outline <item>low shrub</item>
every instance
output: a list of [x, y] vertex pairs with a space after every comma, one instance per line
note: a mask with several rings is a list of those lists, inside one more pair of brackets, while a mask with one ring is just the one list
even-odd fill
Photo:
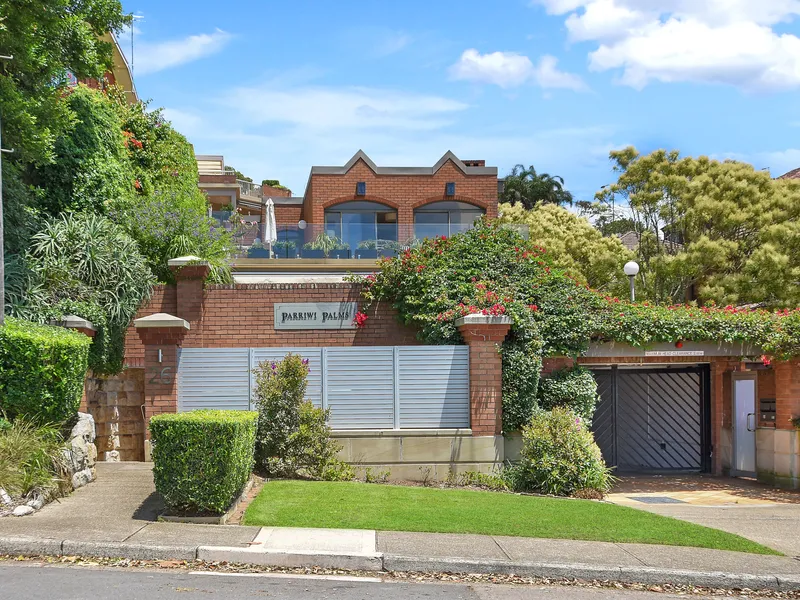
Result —
[[49, 425], [39, 425], [24, 418], [18, 418], [12, 423], [0, 418], [0, 487], [6, 490], [11, 496], [23, 498], [35, 493], [42, 495], [56, 495], [69, 490], [69, 462], [65, 453], [66, 447], [60, 428]]
[[0, 330], [0, 410], [11, 420], [21, 417], [40, 423], [61, 423], [75, 416], [80, 404], [88, 362], [88, 356], [91, 339], [83, 334], [59, 327], [51, 327], [13, 318], [8, 316]]
[[519, 463], [506, 470], [506, 476], [513, 487], [518, 490], [565, 496], [580, 494], [586, 496], [586, 490], [596, 490], [602, 494], [609, 489], [614, 480], [605, 464], [591, 432], [585, 422], [568, 408], [557, 407], [550, 411], [537, 411], [522, 432], [523, 440]]
[[539, 406], [547, 411], [557, 407], [569, 408], [590, 425], [599, 398], [597, 390], [597, 384], [591, 371], [583, 367], [578, 367], [562, 369], [553, 373], [550, 377], [540, 380], [538, 391]]
[[252, 472], [257, 420], [257, 414], [245, 411], [200, 410], [186, 413], [155, 415], [150, 422], [154, 479], [157, 491], [161, 494], [167, 507], [173, 511], [201, 514], [206, 513], [220, 514], [226, 510], [241, 492]]
[[311, 402], [305, 401], [306, 381], [309, 369], [307, 360], [298, 355], [288, 354], [282, 361], [265, 361], [255, 370], [256, 378], [254, 401], [258, 408], [258, 432], [256, 446], [256, 464], [266, 474], [279, 477], [305, 477], [328, 480], [351, 480], [354, 476], [353, 468], [335, 457], [342, 447], [331, 436], [331, 430], [328, 424], [329, 412], [313, 406]]
[[474, 487], [494, 491], [510, 491], [509, 482], [505, 479], [503, 471], [492, 473], [484, 473], [476, 471], [466, 471], [455, 476], [453, 485], [460, 487]]

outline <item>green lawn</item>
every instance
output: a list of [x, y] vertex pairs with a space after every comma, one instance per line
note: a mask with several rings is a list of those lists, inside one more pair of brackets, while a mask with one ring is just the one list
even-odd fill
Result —
[[583, 500], [525, 496], [492, 492], [339, 482], [276, 481], [267, 483], [245, 512], [243, 525], [371, 529], [389, 531], [463, 533], [675, 545], [730, 550], [762, 554], [780, 554], [773, 550], [736, 535], [626, 507]]

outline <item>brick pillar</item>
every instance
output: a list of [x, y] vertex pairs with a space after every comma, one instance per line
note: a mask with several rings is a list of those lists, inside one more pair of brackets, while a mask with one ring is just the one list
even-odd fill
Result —
[[724, 409], [723, 382], [724, 375], [727, 367], [727, 362], [712, 359], [710, 366], [711, 441], [712, 447], [712, 473], [715, 475], [722, 475], [723, 471], [723, 462], [722, 433]]
[[210, 269], [209, 263], [195, 256], [187, 256], [168, 260], [169, 267], [175, 276], [177, 284], [177, 316], [187, 321], [196, 326], [202, 318], [204, 281], [208, 274]]
[[800, 416], [800, 361], [794, 360], [790, 361], [777, 361], [772, 364], [775, 375], [776, 409], [776, 429], [793, 430], [792, 419]]
[[498, 435], [502, 433], [502, 362], [500, 347], [510, 329], [511, 319], [505, 316], [488, 316], [480, 314], [471, 314], [456, 320], [456, 325], [469, 347], [470, 375], [470, 423], [473, 436], [483, 436]]
[[145, 459], [149, 460], [150, 452], [149, 435], [149, 421], [154, 414], [177, 412], [177, 380], [178, 350], [185, 334], [190, 328], [189, 323], [184, 319], [163, 313], [158, 313], [133, 321], [145, 349], [144, 366], [145, 366], [144, 397]]

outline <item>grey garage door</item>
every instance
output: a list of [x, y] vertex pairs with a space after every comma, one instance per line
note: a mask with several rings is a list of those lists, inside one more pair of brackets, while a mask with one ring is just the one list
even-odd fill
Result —
[[601, 400], [594, 415], [593, 426], [596, 441], [607, 463], [622, 472], [675, 471], [707, 471], [710, 466], [710, 432], [708, 378], [708, 367], [699, 366], [687, 368], [639, 369], [598, 369], [594, 371]]

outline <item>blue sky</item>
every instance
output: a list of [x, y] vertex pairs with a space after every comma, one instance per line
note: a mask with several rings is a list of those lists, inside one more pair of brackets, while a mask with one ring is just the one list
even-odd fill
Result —
[[[540, 171], [561, 175], [578, 199], [590, 199], [599, 187], [614, 180], [607, 157], [610, 150], [632, 144], [644, 153], [662, 147], [690, 154], [745, 160], [776, 175], [800, 166], [798, 95], [800, 84], [800, 0], [539, 0], [359, 2], [338, 1], [238, 2], [123, 0], [125, 10], [141, 16], [135, 24], [133, 62], [135, 80], [140, 97], [153, 99], [201, 154], [223, 154], [227, 162], [257, 180], [274, 177], [302, 196], [311, 165], [343, 165], [360, 147], [381, 166], [431, 166], [448, 148], [462, 158], [482, 158], [505, 174], [515, 163], [532, 164]], [[119, 41], [130, 55], [130, 33], [124, 33]]]

